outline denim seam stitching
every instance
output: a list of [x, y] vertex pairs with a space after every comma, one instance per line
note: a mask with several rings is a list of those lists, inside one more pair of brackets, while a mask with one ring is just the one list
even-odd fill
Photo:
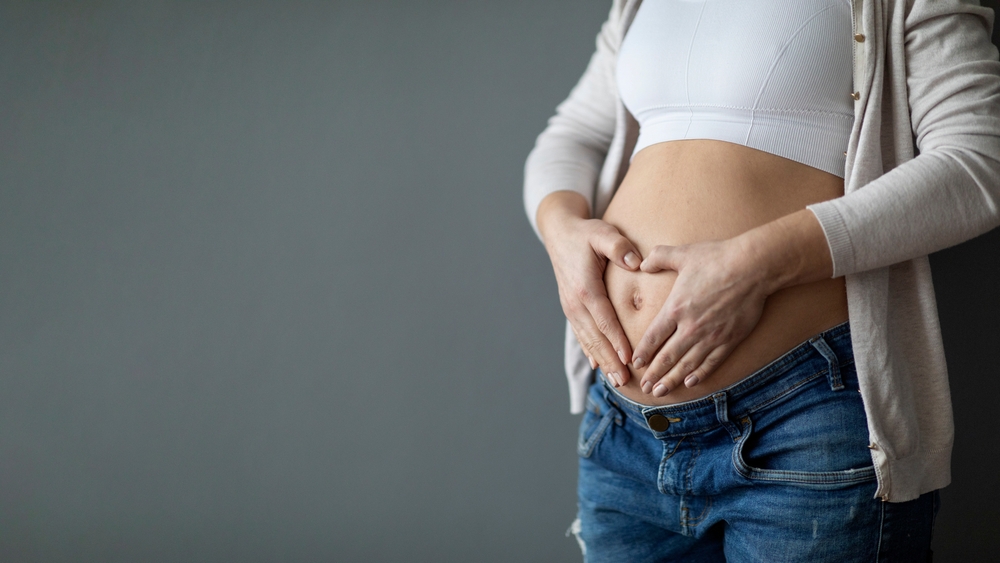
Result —
[[865, 482], [876, 476], [874, 466], [860, 469], [851, 469], [836, 471], [808, 472], [802, 471], [762, 469], [751, 466], [744, 461], [742, 453], [746, 441], [752, 433], [752, 420], [746, 416], [746, 429], [742, 438], [733, 449], [732, 460], [738, 473], [748, 480], [819, 485], [847, 484]]
[[693, 448], [691, 450], [691, 456], [688, 461], [685, 479], [685, 487], [686, 491], [691, 491], [693, 483], [693, 472], [696, 461], [700, 454], [700, 447], [695, 443]]
[[[641, 405], [621, 395], [615, 389], [615, 394], [620, 396], [627, 403], [624, 407], [617, 405], [624, 413], [626, 417], [638, 422], [638, 418], [642, 419], [640, 426], [644, 425], [646, 414], [652, 412], [660, 413], [658, 411], [666, 408], [669, 414], [679, 414], [704, 408], [712, 402], [711, 397], [697, 399], [684, 404], [655, 406]], [[774, 377], [786, 373], [780, 369], [815, 349], [811, 348], [804, 348], [796, 354], [787, 353], [761, 369], [773, 371], [760, 381], [756, 381], [744, 389], [740, 388], [747, 383], [744, 379], [730, 387], [720, 390], [733, 393], [733, 401], [739, 401], [742, 395], [759, 387], [766, 384]], [[855, 364], [853, 358], [840, 362], [841, 367]], [[818, 373], [824, 373], [829, 368], [825, 368]], [[684, 435], [696, 434], [700, 432], [693, 432]], [[761, 408], [757, 404], [753, 409]]]
[[[764, 400], [749, 407], [737, 416], [737, 418], [751, 414], [768, 407], [779, 401], [785, 400], [789, 395], [797, 391], [803, 386], [813, 382], [817, 379], [827, 375], [828, 369], [825, 368], [805, 378], [800, 380], [780, 393]], [[712, 431], [721, 426], [721, 422], [718, 426], [712, 426], [681, 433], [672, 433], [664, 437], [683, 437], [701, 434]], [[644, 417], [641, 422], [637, 419], [638, 415], [633, 416], [626, 410], [625, 417], [634, 422], [644, 429], [648, 429], [648, 425]]]
[[683, 519], [686, 524], [690, 524], [693, 523], [695, 527], [701, 522], [708, 516], [708, 512], [712, 506], [712, 497], [708, 495], [706, 505], [703, 509], [699, 515], [693, 518], [687, 517]]
[[749, 478], [761, 481], [786, 482], [808, 484], [844, 484], [857, 483], [870, 480], [875, 476], [873, 468], [853, 469], [829, 472], [805, 472], [786, 470], [768, 470], [750, 467], [752, 471]]
[[685, 439], [685, 437], [681, 437], [681, 439], [677, 441], [672, 450], [668, 454], [666, 451], [668, 446], [667, 441], [663, 443], [664, 454], [660, 463], [657, 478], [657, 489], [663, 494], [671, 494], [666, 492], [663, 484], [666, 462], [670, 460], [677, 452], [681, 444]]
[[828, 370], [823, 369], [810, 376], [799, 381], [778, 394], [764, 400], [747, 408], [746, 414], [752, 414], [762, 409], [770, 406], [776, 402], [783, 400], [802, 387], [825, 375]]
[[606, 432], [615, 417], [611, 412], [605, 414], [595, 428], [592, 434], [584, 441], [578, 443], [578, 454], [583, 457], [588, 458], [592, 455], [597, 443]]
[[[803, 345], [799, 345], [754, 373], [760, 378], [756, 381], [749, 382], [745, 379], [721, 391], [731, 392], [734, 396], [734, 400], [739, 400], [740, 396], [768, 383], [773, 378], [784, 374], [787, 366], [814, 351], [811, 346], [807, 348]], [[684, 404], [656, 406], [641, 405], [621, 395], [616, 389], [615, 394], [621, 397], [636, 408], [627, 408], [643, 417], [646, 413], [661, 409], [668, 409], [670, 413], [681, 413], [703, 408], [712, 403], [711, 396], [693, 400]], [[750, 374], [748, 378], [754, 375]]]

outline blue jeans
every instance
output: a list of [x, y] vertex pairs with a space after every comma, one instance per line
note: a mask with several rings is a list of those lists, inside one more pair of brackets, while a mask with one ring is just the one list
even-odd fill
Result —
[[931, 531], [940, 500], [936, 491], [905, 503], [888, 503], [875, 498], [876, 474], [870, 454], [866, 418], [855, 371], [848, 323], [844, 323], [809, 340], [740, 382], [702, 399], [663, 407], [642, 406], [622, 396], [600, 376], [590, 389], [579, 437], [579, 514], [573, 528], [584, 550], [586, 562], [809, 562], [924, 562], [929, 560]]

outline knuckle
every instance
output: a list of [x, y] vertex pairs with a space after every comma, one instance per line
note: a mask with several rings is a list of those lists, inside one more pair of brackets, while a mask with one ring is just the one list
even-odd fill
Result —
[[600, 350], [600, 341], [596, 338], [591, 335], [587, 335], [582, 339], [580, 343], [584, 347], [586, 351], [597, 357]]
[[600, 246], [604, 240], [610, 233], [610, 225], [603, 222], [598, 222], [593, 225], [593, 229], [591, 233], [591, 239], [590, 241], [592, 246]]
[[708, 373], [704, 368], [700, 368], [691, 372], [691, 375], [694, 375], [700, 381], [704, 381], [708, 374]]
[[698, 369], [703, 375], [707, 375], [707, 372], [711, 371], [721, 363], [720, 359], [711, 355], [709, 355], [704, 361], [702, 367]]
[[578, 302], [572, 301], [567, 300], [562, 303], [562, 308], [565, 316], [569, 319], [578, 319], [583, 309]]
[[604, 343], [604, 339], [602, 338], [600, 334], [595, 334], [591, 333], [586, 335], [587, 344], [591, 349], [596, 351], [600, 351]]
[[572, 300], [567, 298], [560, 294], [560, 304], [564, 312], [568, 313], [569, 312], [574, 310], [575, 304]]
[[647, 346], [651, 347], [655, 347], [659, 342], [659, 332], [660, 332], [658, 327], [651, 327], [642, 339], [642, 343]]
[[659, 365], [665, 368], [669, 368], [675, 364], [675, 362], [671, 354], [667, 353], [661, 353], [657, 358]]
[[624, 255], [630, 248], [628, 241], [624, 237], [618, 236], [612, 245], [612, 251], [617, 255]]
[[685, 341], [696, 340], [701, 340], [698, 336], [700, 332], [698, 326], [693, 323], [678, 328], [676, 334], [680, 339]]

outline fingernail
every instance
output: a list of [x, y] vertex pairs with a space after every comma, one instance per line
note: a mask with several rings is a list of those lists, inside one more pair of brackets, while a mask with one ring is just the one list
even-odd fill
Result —
[[636, 369], [640, 369], [641, 368], [645, 365], [644, 362], [643, 358], [639, 357], [638, 357], [633, 360], [633, 365]]
[[592, 369], [596, 369], [597, 365], [596, 361], [591, 357], [588, 357], [589, 362]]
[[693, 387], [698, 384], [700, 380], [697, 376], [692, 374], [688, 376], [685, 380], [685, 384], [688, 388]]
[[615, 387], [619, 387], [620, 385], [617, 374], [614, 372], [610, 372], [612, 373], [608, 373], [609, 378], [611, 382]]
[[641, 385], [642, 391], [647, 394], [651, 393], [652, 387], [652, 383], [648, 381], [641, 383]]
[[634, 268], [639, 267], [640, 261], [637, 255], [632, 252], [628, 252], [624, 257], [625, 262], [630, 268]]
[[628, 364], [627, 359], [625, 354], [622, 350], [618, 350], [618, 355], [620, 359], [623, 364]]
[[624, 385], [624, 380], [622, 376], [616, 372], [615, 375], [618, 384], [618, 388]]
[[653, 389], [653, 395], [657, 397], [661, 397], [667, 394], [670, 391], [661, 383], [656, 385]]

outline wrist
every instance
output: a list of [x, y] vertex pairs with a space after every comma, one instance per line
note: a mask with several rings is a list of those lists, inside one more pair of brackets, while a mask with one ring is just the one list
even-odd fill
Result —
[[548, 246], [548, 241], [564, 232], [576, 222], [590, 218], [590, 205], [583, 196], [575, 192], [569, 191], [558, 191], [550, 194], [544, 198], [540, 204], [536, 213], [536, 222], [543, 241]]
[[745, 257], [753, 262], [752, 269], [758, 282], [769, 295], [783, 288], [832, 277], [832, 261], [824, 232], [813, 214], [806, 208], [752, 229], [738, 236]]
[[768, 233], [753, 229], [731, 239], [734, 244], [732, 245], [733, 262], [742, 279], [746, 280], [753, 286], [758, 288], [765, 296], [769, 296], [780, 289], [785, 282], [787, 265], [783, 263], [775, 253]]

